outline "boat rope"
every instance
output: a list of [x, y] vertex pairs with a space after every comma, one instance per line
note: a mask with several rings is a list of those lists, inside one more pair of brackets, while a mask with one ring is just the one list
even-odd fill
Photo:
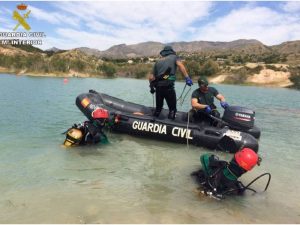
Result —
[[186, 98], [188, 93], [190, 92], [191, 88], [191, 86], [186, 93], [183, 98], [180, 102], [180, 106], [182, 106]]
[[153, 109], [155, 107], [155, 103], [154, 100], [155, 102], [154, 98], [154, 94], [152, 94], [153, 105]]
[[188, 132], [189, 128], [188, 130], [189, 124], [189, 120], [190, 114], [188, 111], [187, 115], [188, 113], [187, 122], [186, 134], [187, 148], [189, 148], [189, 139], [188, 137], [189, 133]]
[[187, 85], [185, 83], [185, 85], [182, 92], [181, 93], [180, 97], [177, 99], [177, 102], [181, 99], [185, 90]]

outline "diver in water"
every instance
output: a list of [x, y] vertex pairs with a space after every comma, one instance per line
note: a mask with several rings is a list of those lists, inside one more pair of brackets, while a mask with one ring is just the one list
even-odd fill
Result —
[[249, 148], [244, 148], [237, 152], [229, 163], [225, 161], [221, 160], [216, 156], [212, 154], [205, 154], [201, 155], [200, 160], [202, 167], [201, 169], [192, 173], [191, 176], [195, 177], [197, 182], [201, 185], [202, 189], [202, 193], [206, 194], [219, 199], [223, 198], [227, 194], [243, 194], [245, 187], [238, 179], [240, 177], [245, 173], [251, 170], [255, 165], [259, 165], [261, 160], [255, 151]]
[[73, 146], [92, 144], [101, 143], [108, 143], [108, 141], [107, 137], [103, 131], [103, 129], [108, 121], [109, 117], [109, 114], [107, 110], [103, 109], [99, 109], [98, 111], [97, 109], [97, 114], [93, 115], [94, 120], [92, 121], [86, 121], [81, 124], [75, 124], [70, 128], [67, 130], [66, 134], [66, 138], [64, 142], [64, 145], [68, 147]]

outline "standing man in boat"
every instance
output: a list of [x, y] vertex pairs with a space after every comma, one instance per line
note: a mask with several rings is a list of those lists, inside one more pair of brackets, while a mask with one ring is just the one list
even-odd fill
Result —
[[158, 117], [163, 107], [164, 100], [165, 98], [169, 109], [169, 113], [168, 118], [174, 120], [177, 111], [176, 102], [176, 93], [174, 88], [174, 84], [176, 79], [176, 72], [177, 66], [185, 78], [186, 85], [190, 86], [194, 84], [193, 83], [187, 72], [187, 71], [181, 60], [176, 54], [176, 53], [171, 46], [165, 46], [159, 54], [163, 57], [156, 62], [153, 68], [153, 73], [149, 76], [150, 87], [150, 91], [153, 95], [156, 91], [156, 108], [154, 114], [155, 117]]
[[221, 94], [220, 94], [216, 88], [207, 86], [209, 85], [207, 78], [203, 76], [201, 76], [198, 80], [198, 82], [199, 88], [195, 90], [192, 94], [191, 100], [191, 104], [194, 111], [194, 118], [197, 120], [211, 120], [210, 116], [208, 115], [211, 115], [218, 118], [220, 117], [220, 113], [218, 112], [217, 108], [214, 103], [214, 98], [216, 98], [220, 101], [220, 105], [225, 109], [229, 106], [227, 102], [225, 101], [225, 97]]

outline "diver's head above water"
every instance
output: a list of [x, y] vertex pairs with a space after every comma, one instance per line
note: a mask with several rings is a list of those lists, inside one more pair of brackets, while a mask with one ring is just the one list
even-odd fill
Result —
[[81, 142], [83, 135], [81, 130], [77, 128], [72, 128], [67, 132], [65, 142], [64, 140], [64, 145], [68, 147], [72, 146], [79, 145], [80, 141]]

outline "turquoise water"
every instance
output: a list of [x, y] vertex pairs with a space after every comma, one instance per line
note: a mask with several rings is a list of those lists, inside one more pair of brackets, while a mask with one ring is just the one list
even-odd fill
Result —
[[[190, 177], [190, 173], [199, 167], [199, 155], [211, 151], [202, 148], [133, 137], [126, 135], [107, 133], [111, 144], [75, 148], [67, 150], [61, 146], [65, 136], [60, 134], [73, 124], [84, 121], [85, 117], [74, 104], [77, 95], [92, 89], [127, 100], [145, 105], [152, 106], [153, 102], [145, 80], [121, 79], [71, 78], [65, 85], [62, 78], [28, 77], [0, 74], [0, 193], [0, 223], [300, 223], [300, 195], [298, 190], [300, 183], [298, 176], [300, 169], [299, 135], [300, 117], [300, 91], [286, 89], [223, 85], [215, 85], [219, 91], [225, 95], [229, 104], [247, 106], [256, 110], [256, 123], [262, 130], [259, 152], [263, 159], [262, 165], [243, 176], [241, 180], [246, 184], [262, 173], [269, 172], [273, 175], [268, 192], [253, 195], [249, 191], [246, 196], [228, 198], [221, 202], [197, 194], [196, 190], [197, 186]], [[262, 179], [252, 186], [258, 190], [263, 190], [267, 179]], [[184, 83], [176, 82], [176, 89], [178, 96], [184, 87]], [[215, 152], [221, 158], [228, 160], [233, 156], [225, 153]], [[184, 104], [179, 110], [188, 110], [190, 103], [186, 100]]]

